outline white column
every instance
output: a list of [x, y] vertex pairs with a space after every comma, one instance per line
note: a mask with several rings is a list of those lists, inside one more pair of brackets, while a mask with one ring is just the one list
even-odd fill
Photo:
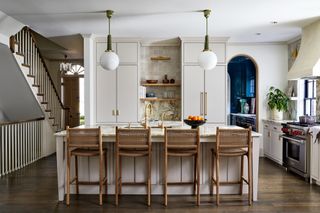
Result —
[[95, 104], [96, 106], [94, 94], [95, 96], [95, 59], [94, 61], [95, 50], [94, 46], [95, 46], [94, 40], [95, 36], [92, 34], [84, 34], [86, 35], [82, 35], [84, 39], [84, 70], [85, 68], [84, 77], [84, 99], [85, 123], [86, 125], [90, 125], [95, 124]]

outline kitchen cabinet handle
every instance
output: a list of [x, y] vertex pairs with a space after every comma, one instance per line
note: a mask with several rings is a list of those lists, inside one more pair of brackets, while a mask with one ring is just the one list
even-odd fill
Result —
[[116, 115], [119, 116], [120, 114], [120, 112], [117, 108], [116, 113]]
[[204, 114], [206, 117], [207, 113], [207, 92], [204, 92]]
[[115, 110], [112, 110], [112, 115], [115, 116], [116, 115]]
[[272, 128], [276, 130], [278, 128], [274, 127]]
[[203, 115], [203, 92], [200, 92], [200, 115]]

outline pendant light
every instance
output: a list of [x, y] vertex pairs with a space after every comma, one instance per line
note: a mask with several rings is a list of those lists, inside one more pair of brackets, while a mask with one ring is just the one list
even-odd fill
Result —
[[215, 53], [209, 49], [209, 45], [208, 26], [208, 18], [210, 14], [211, 10], [207, 10], [209, 9], [202, 11], [204, 12], [204, 16], [206, 19], [206, 33], [205, 38], [204, 49], [200, 54], [198, 58], [199, 66], [205, 70], [210, 70], [214, 68], [216, 66], [217, 62], [217, 57]]
[[107, 10], [106, 13], [106, 15], [108, 19], [108, 27], [109, 33], [107, 39], [107, 48], [100, 58], [100, 65], [106, 70], [111, 71], [116, 70], [119, 64], [119, 58], [117, 54], [113, 52], [112, 47], [112, 43], [110, 31], [110, 20], [113, 14], [113, 11], [111, 10]]

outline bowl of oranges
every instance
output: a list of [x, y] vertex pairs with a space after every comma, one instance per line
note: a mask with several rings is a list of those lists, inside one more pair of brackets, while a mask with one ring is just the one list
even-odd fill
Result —
[[191, 126], [192, 129], [194, 129], [206, 123], [206, 119], [205, 119], [201, 116], [195, 116], [190, 115], [187, 119], [184, 119], [184, 121], [187, 125]]

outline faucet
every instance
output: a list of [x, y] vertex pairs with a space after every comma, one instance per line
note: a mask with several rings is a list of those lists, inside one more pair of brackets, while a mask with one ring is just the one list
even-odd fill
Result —
[[162, 113], [161, 118], [161, 125], [158, 125], [162, 128], [164, 128], [164, 117], [167, 115], [171, 115], [175, 114], [171, 111], [166, 111]]
[[149, 126], [148, 121], [149, 123], [149, 117], [153, 112], [153, 108], [151, 103], [149, 103], [145, 105], [145, 110], [144, 108], [145, 112], [144, 116], [145, 118], [145, 123], [142, 125], [146, 128], [150, 127]]

